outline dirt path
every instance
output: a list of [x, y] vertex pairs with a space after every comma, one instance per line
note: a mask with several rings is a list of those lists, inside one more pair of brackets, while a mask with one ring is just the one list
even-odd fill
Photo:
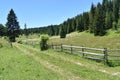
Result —
[[[120, 76], [120, 72], [117, 72], [109, 71], [101, 67], [97, 67], [97, 66], [92, 67], [90, 64], [89, 67], [87, 63], [87, 65], [82, 63], [78, 61], [76, 61], [72, 59], [67, 58], [60, 55], [58, 55], [50, 54], [46, 52], [41, 52], [45, 54], [43, 55], [47, 55], [52, 57], [61, 59], [62, 60], [70, 62], [77, 65], [85, 67], [90, 68], [94, 70], [97, 70], [104, 73], [111, 75]], [[39, 50], [34, 48], [29, 48], [32, 49], [34, 51], [39, 53], [40, 51]], [[95, 67], [95, 68], [94, 69], [94, 67]]]
[[57, 66], [54, 65], [47, 61], [43, 60], [38, 57], [33, 54], [35, 53], [32, 53], [28, 50], [24, 48], [20, 47], [20, 45], [16, 43], [13, 45], [15, 46], [20, 50], [30, 57], [34, 59], [34, 60], [38, 62], [45, 67], [57, 73], [66, 78], [68, 79], [66, 80], [81, 80], [80, 77], [76, 76], [73, 76], [75, 75], [70, 72], [66, 71], [62, 69]]

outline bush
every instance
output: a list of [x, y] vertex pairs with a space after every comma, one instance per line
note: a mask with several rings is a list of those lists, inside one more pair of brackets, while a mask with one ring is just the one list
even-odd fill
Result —
[[40, 39], [41, 37], [40, 44], [40, 49], [43, 50], [47, 50], [48, 48], [47, 42], [49, 38], [49, 36], [47, 35], [41, 35]]

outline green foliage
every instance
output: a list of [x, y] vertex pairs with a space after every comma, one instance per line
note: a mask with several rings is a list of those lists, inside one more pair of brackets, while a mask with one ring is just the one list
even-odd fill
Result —
[[6, 29], [1, 23], [0, 25], [0, 36], [5, 36], [6, 34]]
[[88, 12], [84, 12], [83, 15], [83, 30], [88, 30], [89, 28], [89, 13]]
[[95, 7], [92, 3], [91, 8], [89, 15], [89, 29], [90, 33], [94, 33], [94, 21], [95, 11]]
[[52, 25], [48, 26], [50, 27], [49, 31], [50, 29], [49, 34], [50, 36], [54, 36], [55, 34], [54, 26]]
[[68, 22], [67, 25], [67, 33], [69, 33], [73, 32], [72, 23], [72, 19], [68, 19], [67, 22]]
[[102, 7], [100, 3], [98, 3], [96, 10], [95, 18], [94, 23], [94, 35], [96, 36], [100, 35], [101, 36], [105, 35], [105, 17]]
[[19, 27], [20, 29], [19, 22], [18, 23], [16, 15], [13, 10], [14, 9], [11, 9], [7, 17], [7, 21], [6, 25], [7, 29], [7, 35], [9, 38], [10, 42], [15, 42], [15, 38], [19, 36]]
[[47, 35], [41, 35], [41, 36], [40, 40], [41, 38], [40, 43], [40, 49], [43, 50], [47, 50], [48, 49], [48, 45], [47, 42], [49, 38], [49, 36]]
[[108, 29], [112, 28], [112, 12], [108, 12], [108, 10], [106, 13], [105, 24], [106, 29]]
[[66, 34], [63, 28], [63, 25], [61, 25], [60, 36], [60, 38], [66, 38]]
[[120, 0], [113, 0], [113, 21], [117, 22], [119, 17], [119, 6]]
[[117, 30], [117, 23], [114, 21], [112, 24], [112, 26], [113, 30]]

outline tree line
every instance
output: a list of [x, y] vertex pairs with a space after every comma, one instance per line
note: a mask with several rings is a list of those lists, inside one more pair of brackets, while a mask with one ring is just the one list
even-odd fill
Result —
[[58, 25], [51, 25], [46, 27], [34, 28], [28, 29], [28, 32], [31, 33], [46, 33], [52, 36], [55, 35], [60, 35], [62, 39], [63, 38], [68, 34], [75, 31], [81, 32], [83, 31], [87, 31], [94, 34], [96, 36], [103, 36], [105, 35], [107, 30], [109, 29], [113, 29], [118, 31], [119, 33], [120, 31], [120, 4], [120, 0], [103, 0], [103, 2], [101, 3], [96, 4], [98, 5], [94, 5], [93, 2], [90, 9], [91, 10], [87, 12], [83, 12], [83, 13], [76, 16], [72, 18], [68, 18], [67, 20], [62, 23]]
[[[58, 25], [51, 25], [44, 27], [33, 28], [29, 28], [25, 27], [25, 29], [20, 29], [20, 34], [25, 34], [27, 35], [35, 33], [42, 34], [47, 34], [51, 35], [49, 36], [60, 35], [61, 38], [65, 38], [66, 36], [66, 34], [68, 34], [72, 32], [76, 31], [80, 32], [85, 31], [92, 33], [96, 36], [104, 36], [107, 32], [108, 29], [113, 29], [119, 32], [120, 34], [120, 0], [103, 0], [102, 3], [99, 3], [96, 5], [95, 6], [92, 2], [91, 6], [90, 11], [87, 12], [83, 12], [83, 13], [76, 16], [72, 18], [68, 18], [67, 20], [62, 23]], [[2, 24], [0, 26], [0, 34], [1, 36], [5, 35], [5, 30]]]

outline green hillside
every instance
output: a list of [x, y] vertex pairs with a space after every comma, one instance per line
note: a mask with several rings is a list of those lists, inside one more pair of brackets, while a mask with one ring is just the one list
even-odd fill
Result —
[[87, 32], [79, 32], [81, 33], [75, 32], [68, 34], [66, 38], [60, 39], [59, 36], [57, 36], [51, 37], [48, 43], [50, 44], [54, 43], [52, 44], [63, 44], [72, 45], [70, 44], [77, 46], [93, 47], [100, 48], [116, 49], [120, 49], [120, 34], [119, 34], [112, 30], [109, 30], [107, 34], [104, 36], [94, 36], [94, 34], [91, 34]]

